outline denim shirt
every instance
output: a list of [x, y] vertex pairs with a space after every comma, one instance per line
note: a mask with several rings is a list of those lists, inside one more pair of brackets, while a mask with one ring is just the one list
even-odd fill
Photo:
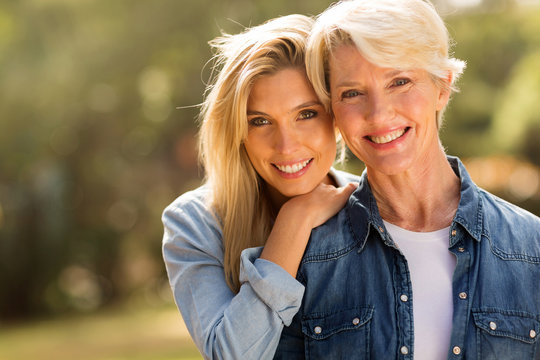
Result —
[[[297, 276], [300, 282], [305, 285], [305, 292], [301, 307], [290, 326], [284, 329], [275, 359], [414, 359], [413, 294], [407, 261], [386, 231], [364, 171], [358, 188], [351, 196], [346, 207], [327, 222], [313, 231]], [[540, 233], [540, 222], [539, 218], [480, 189], [473, 183], [461, 162], [457, 158], [447, 157], [461, 181], [461, 196], [457, 212], [450, 228], [449, 250], [458, 260], [452, 279], [453, 305], [453, 319], [448, 359], [484, 360], [489, 359], [540, 359]]]
[[[199, 350], [205, 359], [272, 359], [284, 325], [289, 325], [300, 306], [305, 287], [278, 265], [263, 259], [259, 259], [262, 247], [244, 249], [241, 255], [240, 272], [241, 290], [235, 295], [226, 284], [223, 263], [224, 254], [221, 225], [206, 201], [210, 191], [205, 185], [195, 190], [183, 194], [165, 209], [162, 218], [164, 226], [163, 255], [173, 295], [188, 330]], [[341, 187], [349, 182], [360, 180], [357, 176], [332, 169], [329, 173]]]

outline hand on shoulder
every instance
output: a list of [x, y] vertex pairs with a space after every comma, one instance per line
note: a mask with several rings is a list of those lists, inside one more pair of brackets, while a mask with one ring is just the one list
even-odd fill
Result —
[[284, 204], [280, 212], [282, 211], [292, 215], [300, 214], [309, 219], [313, 228], [321, 225], [343, 208], [347, 200], [357, 187], [359, 183], [349, 183], [342, 187], [337, 187], [322, 183], [310, 192], [302, 195], [297, 196], [291, 199]]

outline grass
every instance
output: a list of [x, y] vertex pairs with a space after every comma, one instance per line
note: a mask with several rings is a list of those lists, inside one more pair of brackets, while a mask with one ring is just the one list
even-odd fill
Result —
[[143, 360], [147, 359], [158, 360], [170, 360], [174, 359], [193, 360], [202, 358], [192, 341], [179, 314], [173, 304], [164, 307], [137, 309], [127, 307], [119, 309], [103, 311], [98, 313], [37, 321], [30, 323], [0, 328], [0, 360], [25, 360], [29, 359], [52, 360]]

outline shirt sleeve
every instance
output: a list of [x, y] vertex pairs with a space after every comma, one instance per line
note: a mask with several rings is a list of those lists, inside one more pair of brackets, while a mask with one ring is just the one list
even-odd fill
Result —
[[187, 199], [184, 195], [168, 207], [165, 211], [162, 219], [164, 224], [163, 255], [175, 301], [193, 340], [205, 359], [271, 359], [277, 347], [284, 324], [288, 326], [299, 309], [305, 288], [279, 266], [271, 262], [259, 258], [262, 248], [252, 248], [244, 250], [241, 256], [240, 278], [241, 286], [239, 293], [235, 295], [226, 284], [223, 265], [223, 250], [221, 229], [215, 218], [200, 199], [193, 197]]

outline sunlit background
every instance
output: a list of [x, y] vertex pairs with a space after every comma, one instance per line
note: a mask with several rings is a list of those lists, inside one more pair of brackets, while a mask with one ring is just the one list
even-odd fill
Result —
[[[199, 185], [203, 174], [196, 160], [195, 140], [197, 108], [210, 74], [208, 41], [223, 31], [235, 33], [275, 16], [292, 13], [317, 14], [330, 4], [324, 0], [225, 0], [112, 0], [0, 0], [0, 359], [200, 359], [173, 304], [161, 257], [161, 212], [176, 196]], [[467, 61], [467, 68], [448, 110], [441, 137], [449, 153], [463, 158], [474, 180], [485, 189], [540, 215], [540, 7], [539, 0], [440, 0], [435, 3], [443, 15], [456, 42], [455, 56]], [[358, 173], [363, 166], [352, 158], [344, 167]]]

